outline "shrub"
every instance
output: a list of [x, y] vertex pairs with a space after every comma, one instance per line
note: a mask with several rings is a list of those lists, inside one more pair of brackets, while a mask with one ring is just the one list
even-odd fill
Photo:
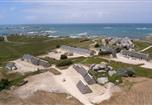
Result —
[[9, 89], [10, 85], [11, 87], [11, 82], [9, 81], [7, 80], [9, 79], [2, 79], [0, 82], [0, 91], [4, 89]]
[[64, 54], [63, 53], [60, 57], [60, 59], [67, 59], [68, 57]]
[[49, 64], [54, 64], [58, 61], [57, 60], [53, 58], [46, 57], [42, 59], [45, 60], [49, 62]]
[[2, 37], [0, 37], [0, 41], [4, 41], [4, 38]]
[[100, 46], [97, 42], [94, 47], [96, 48], [100, 47]]
[[63, 66], [67, 66], [72, 64], [73, 62], [71, 60], [67, 59], [65, 60], [61, 60], [57, 62], [56, 66], [60, 67]]
[[100, 55], [110, 55], [112, 53], [110, 52], [101, 52], [101, 51], [97, 54]]
[[56, 48], [60, 48], [60, 45], [56, 45]]

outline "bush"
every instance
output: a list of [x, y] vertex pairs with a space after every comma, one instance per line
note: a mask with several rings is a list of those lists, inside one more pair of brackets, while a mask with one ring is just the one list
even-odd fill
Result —
[[2, 37], [0, 37], [0, 41], [4, 41], [4, 38]]
[[60, 48], [60, 45], [56, 45], [56, 48]]
[[97, 54], [100, 55], [110, 55], [112, 53], [110, 52], [101, 52], [101, 51]]
[[53, 58], [46, 57], [42, 59], [45, 60], [49, 62], [49, 64], [54, 64], [58, 61], [57, 60]]
[[96, 48], [100, 47], [100, 46], [97, 42], [94, 47]]
[[11, 82], [9, 81], [7, 80], [9, 79], [2, 79], [0, 82], [0, 91], [4, 89], [9, 89], [10, 85], [11, 87]]
[[68, 57], [64, 54], [63, 53], [60, 57], [60, 59], [67, 59]]
[[67, 66], [72, 64], [73, 62], [71, 60], [67, 59], [68, 60], [61, 60], [57, 62], [56, 66], [60, 67], [63, 66]]

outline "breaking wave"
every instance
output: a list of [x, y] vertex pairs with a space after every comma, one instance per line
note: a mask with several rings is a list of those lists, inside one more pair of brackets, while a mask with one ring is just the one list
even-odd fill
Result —
[[89, 34], [86, 32], [84, 32], [82, 33], [76, 34], [80, 36], [85, 36]]
[[104, 29], [112, 29], [112, 27], [104, 27]]

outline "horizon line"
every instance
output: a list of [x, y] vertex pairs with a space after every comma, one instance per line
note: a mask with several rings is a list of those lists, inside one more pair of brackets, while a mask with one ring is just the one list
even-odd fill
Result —
[[49, 25], [53, 24], [51, 25], [60, 24], [58, 25], [62, 24], [60, 25], [64, 24], [62, 25], [67, 24], [67, 25], [70, 24], [152, 24], [152, 23], [8, 23], [4, 24], [0, 24], [1, 25], [27, 25], [25, 24], [32, 25]]
[[19, 0], [16, 0], [12, 1], [0, 1], [0, 2], [5, 3], [9, 3], [13, 2], [11, 3], [15, 2], [14, 3], [18, 2], [19, 3], [37, 3], [50, 2], [63, 2], [67, 3], [70, 2], [68, 3], [72, 2], [76, 2], [74, 3], [79, 2], [92, 2], [90, 3], [95, 2], [152, 2], [151, 0], [139, 1], [141, 0], [130, 0], [128, 1], [129, 0], [122, 1], [118, 0], [112, 1], [114, 0], [107, 0], [109, 1], [105, 0], [102, 1], [98, 0], [93, 1], [87, 0], [82, 0], [84, 1], [79, 0], [75, 1], [70, 0], [66, 1], [62, 0], [54, 1], [56, 0], [47, 1], [49, 0], [39, 0], [37, 1], [33, 0], [29, 1], [29, 0], [28, 1], [24, 0], [20, 1]]

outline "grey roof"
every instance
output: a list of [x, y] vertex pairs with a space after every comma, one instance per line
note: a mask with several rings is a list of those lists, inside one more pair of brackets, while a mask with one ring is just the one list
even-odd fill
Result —
[[83, 54], [87, 54], [91, 55], [92, 53], [92, 51], [88, 49], [81, 48], [73, 47], [65, 45], [62, 45], [60, 48], [69, 52], [74, 53]]
[[80, 80], [77, 84], [78, 85], [76, 85], [79, 90], [82, 94], [92, 93], [92, 91], [88, 86], [88, 85], [84, 83], [84, 82]]
[[49, 62], [41, 59], [33, 56], [29, 54], [24, 54], [22, 58], [20, 58], [24, 61], [30, 62], [31, 63], [35, 65], [40, 65], [44, 67], [49, 67], [50, 66]]
[[135, 58], [147, 60], [149, 60], [149, 54], [142, 53], [134, 51], [123, 50], [122, 49], [121, 54]]
[[106, 52], [111, 53], [112, 53], [113, 49], [107, 46], [102, 46], [96, 49], [98, 50], [98, 51], [106, 53]]
[[37, 58], [29, 54], [24, 54], [22, 58], [20, 58], [24, 61], [30, 62], [31, 63], [35, 65], [39, 65], [39, 58]]
[[74, 65], [73, 66], [73, 67], [76, 71], [82, 75], [82, 77], [86, 77], [84, 76], [88, 74], [87, 70], [80, 65], [76, 64]]
[[91, 85], [91, 84], [95, 84], [96, 82], [94, 78], [88, 73], [84, 78], [84, 79], [87, 83]]
[[13, 70], [13, 68], [16, 69], [17, 69], [17, 68], [14, 62], [10, 62], [6, 64], [5, 68], [8, 70]]
[[41, 59], [39, 61], [39, 65], [43, 66], [44, 67], [49, 67], [50, 66], [49, 62]]

